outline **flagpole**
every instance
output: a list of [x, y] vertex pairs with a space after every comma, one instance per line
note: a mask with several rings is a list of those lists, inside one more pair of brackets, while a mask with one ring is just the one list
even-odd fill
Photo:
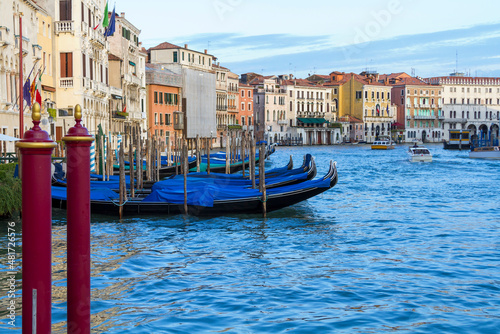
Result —
[[19, 80], [20, 92], [19, 115], [19, 127], [20, 125], [19, 134], [19, 138], [22, 139], [24, 134], [24, 110], [23, 87], [23, 48], [22, 25], [22, 18], [23, 14], [21, 11], [19, 14], [19, 37], [20, 35], [19, 46], [20, 53], [19, 60]]

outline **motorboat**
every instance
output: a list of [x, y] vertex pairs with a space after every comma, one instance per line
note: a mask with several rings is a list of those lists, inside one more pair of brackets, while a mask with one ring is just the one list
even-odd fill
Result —
[[385, 150], [394, 149], [395, 147], [395, 143], [389, 140], [379, 140], [372, 143], [371, 148], [373, 150]]
[[500, 158], [500, 146], [485, 146], [481, 147], [472, 147], [470, 152], [469, 153], [469, 158], [488, 159], [499, 160]]
[[409, 147], [408, 154], [410, 163], [411, 162], [432, 162], [432, 155], [428, 148], [421, 146], [411, 146], [413, 147]]

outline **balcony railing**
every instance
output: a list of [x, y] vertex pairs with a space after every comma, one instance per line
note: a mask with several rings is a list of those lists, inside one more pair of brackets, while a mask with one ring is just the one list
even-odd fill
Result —
[[[27, 54], [28, 53], [29, 39], [23, 37], [22, 46], [23, 52], [23, 56]], [[18, 53], [19, 53], [20, 43], [20, 37], [19, 35], [15, 35], [15, 52]]]
[[7, 40], [7, 34], [9, 30], [8, 28], [4, 26], [0, 26], [0, 47], [6, 46], [9, 44]]
[[73, 21], [56, 21], [55, 24], [55, 32], [56, 34], [65, 33], [70, 33], [74, 34], [74, 26]]
[[61, 78], [60, 80], [59, 87], [62, 88], [73, 88], [73, 78]]
[[135, 75], [129, 74], [125, 74], [124, 76], [124, 80], [129, 83], [136, 86], [141, 86], [141, 79], [140, 79]]
[[105, 45], [105, 39], [101, 29], [93, 30], [94, 29], [89, 29], [90, 34], [91, 42], [95, 45], [102, 47]]
[[288, 123], [288, 121], [286, 120], [278, 120], [278, 124], [281, 125], [287, 125]]
[[34, 44], [33, 46], [32, 44], [33, 55], [33, 59], [34, 61], [41, 60], [42, 52], [42, 47], [40, 45]]

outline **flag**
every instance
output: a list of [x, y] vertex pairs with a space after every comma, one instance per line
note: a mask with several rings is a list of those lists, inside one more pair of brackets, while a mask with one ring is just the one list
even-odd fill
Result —
[[36, 102], [38, 102], [41, 107], [42, 103], [41, 92], [40, 94], [42, 84], [41, 79], [43, 74], [43, 70], [42, 73], [39, 75], [37, 84], [36, 85], [35, 92], [36, 90], [36, 98], [35, 96]]
[[114, 6], [111, 16], [111, 20], [109, 21], [109, 25], [106, 29], [104, 35], [105, 36], [111, 36], [114, 34], [115, 30], [115, 8]]
[[104, 14], [102, 25], [104, 28], [108, 27], [109, 23], [108, 12], [108, 2], [106, 2], [106, 4]]
[[23, 98], [27, 103], [28, 106], [31, 107], [31, 100], [30, 87], [30, 83], [29, 76], [25, 83], [23, 87]]
[[30, 106], [32, 105], [35, 99], [36, 81], [36, 80], [38, 73], [36, 73], [34, 78], [32, 84], [31, 82], [30, 91], [31, 100], [30, 102]]

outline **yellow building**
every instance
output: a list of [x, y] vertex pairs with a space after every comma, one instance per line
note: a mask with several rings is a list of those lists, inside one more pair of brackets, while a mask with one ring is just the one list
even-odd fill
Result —
[[[54, 58], [54, 47], [55, 47], [53, 31], [53, 19], [49, 9], [43, 9], [37, 12], [38, 28], [37, 43], [36, 47], [39, 51], [38, 63], [35, 69], [34, 73], [38, 74], [42, 74], [41, 78], [42, 116], [42, 128], [50, 134], [55, 141], [56, 137], [56, 128], [57, 114], [54, 108], [56, 97], [56, 90]], [[61, 134], [59, 134], [58, 140], [60, 140]]]
[[338, 86], [338, 95], [332, 94], [332, 98], [338, 100], [337, 111], [339, 118], [345, 119], [349, 116], [362, 121], [355, 124], [346, 125], [344, 129], [344, 135], [354, 141], [365, 141], [372, 142], [380, 136], [390, 136], [391, 124], [396, 120], [396, 107], [391, 104], [391, 92], [392, 86], [387, 85], [378, 81], [378, 74], [371, 72], [364, 72], [359, 75], [354, 73], [332, 72], [330, 75], [331, 80], [329, 84], [334, 90]]

